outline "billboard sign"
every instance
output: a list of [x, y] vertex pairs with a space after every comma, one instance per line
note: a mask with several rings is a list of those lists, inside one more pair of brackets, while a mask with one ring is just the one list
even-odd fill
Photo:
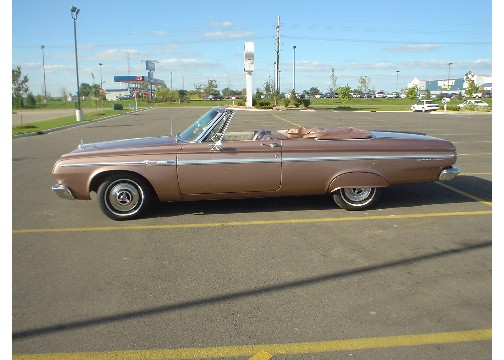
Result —
[[150, 60], [147, 60], [145, 61], [146, 65], [146, 70], [149, 71], [155, 71], [155, 62]]

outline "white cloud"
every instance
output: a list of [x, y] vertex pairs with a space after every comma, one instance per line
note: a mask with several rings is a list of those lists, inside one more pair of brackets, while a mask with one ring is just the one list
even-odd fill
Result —
[[229, 21], [224, 21], [222, 22], [216, 21], [212, 22], [209, 24], [214, 27], [229, 27], [233, 26], [233, 23]]
[[252, 36], [252, 32], [230, 32], [217, 31], [213, 31], [204, 33], [205, 38], [218, 39], [240, 39], [247, 38]]
[[186, 58], [181, 59], [177, 58], [170, 58], [166, 59], [159, 60], [160, 68], [168, 69], [176, 71], [183, 70], [183, 71], [192, 70], [198, 70], [215, 68], [219, 66], [217, 63], [204, 59]]
[[406, 45], [398, 47], [390, 48], [386, 48], [385, 50], [390, 52], [405, 53], [410, 53], [425, 52], [441, 48], [442, 46], [439, 44], [412, 44], [410, 45]]

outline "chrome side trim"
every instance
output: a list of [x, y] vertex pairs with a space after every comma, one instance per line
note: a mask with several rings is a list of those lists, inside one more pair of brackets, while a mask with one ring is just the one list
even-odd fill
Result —
[[308, 162], [329, 161], [374, 160], [389, 160], [412, 159], [417, 159], [417, 161], [438, 161], [446, 159], [450, 159], [457, 156], [454, 154], [382, 154], [380, 155], [354, 155], [332, 156], [301, 157], [284, 157], [282, 161], [285, 162]]
[[175, 166], [177, 161], [171, 160], [142, 160], [144, 161], [126, 162], [107, 162], [87, 163], [65, 164], [59, 165], [62, 167], [85, 167], [108, 166]]
[[197, 159], [179, 160], [177, 164], [181, 166], [186, 165], [208, 165], [231, 164], [244, 164], [267, 163], [280, 163], [282, 158], [278, 157], [260, 158], [249, 158], [235, 159], [231, 158], [213, 159]]
[[[311, 162], [334, 161], [376, 160], [388, 160], [415, 159], [418, 161], [439, 161], [456, 157], [456, 154], [425, 154], [391, 154], [369, 155], [351, 155], [329, 156], [293, 157], [288, 156], [281, 159], [280, 156], [259, 158], [241, 158], [237, 159], [232, 157], [227, 158], [207, 159], [196, 158], [190, 159], [178, 160], [179, 166], [188, 165], [207, 165], [230, 164], [243, 164], [266, 163]], [[177, 166], [177, 161], [173, 160], [142, 160], [144, 161], [122, 162], [105, 162], [87, 163], [61, 164], [61, 168], [82, 167], [113, 166]]]

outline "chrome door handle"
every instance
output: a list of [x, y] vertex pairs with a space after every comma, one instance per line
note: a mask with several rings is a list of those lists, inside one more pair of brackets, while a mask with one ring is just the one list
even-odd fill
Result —
[[277, 143], [271, 143], [267, 144], [265, 143], [261, 143], [261, 145], [266, 146], [268, 146], [272, 148], [277, 147], [281, 146]]

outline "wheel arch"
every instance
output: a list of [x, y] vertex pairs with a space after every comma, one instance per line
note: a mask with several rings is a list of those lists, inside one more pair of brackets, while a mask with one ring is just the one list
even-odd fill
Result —
[[328, 188], [328, 193], [332, 193], [337, 190], [343, 188], [353, 188], [358, 187], [367, 188], [384, 187], [388, 187], [390, 184], [384, 177], [378, 174], [370, 172], [360, 171], [354, 171], [341, 174], [335, 177], [331, 182]]
[[139, 173], [134, 171], [126, 170], [108, 170], [95, 174], [92, 178], [89, 185], [89, 192], [97, 192], [100, 185], [107, 178], [111, 176], [120, 174], [129, 175], [133, 175], [142, 178], [145, 182], [150, 188], [155, 197], [158, 198], [158, 196], [154, 188], [150, 182], [146, 177]]

